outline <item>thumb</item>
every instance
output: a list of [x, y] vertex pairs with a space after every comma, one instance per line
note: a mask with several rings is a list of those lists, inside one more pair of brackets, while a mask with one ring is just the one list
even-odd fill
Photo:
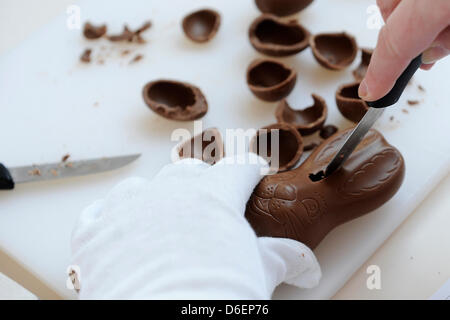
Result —
[[321, 275], [321, 271], [320, 266], [313, 252], [306, 246], [300, 242], [291, 239], [262, 237], [258, 239], [258, 244], [264, 267], [269, 293], [270, 295], [276, 287], [283, 282], [295, 286], [302, 288], [312, 288], [318, 285]]
[[228, 205], [232, 205], [234, 209], [236, 209], [244, 216], [246, 204], [256, 186], [260, 181], [268, 170], [269, 167], [267, 161], [252, 152], [225, 158], [207, 170], [208, 177], [220, 191], [221, 196], [226, 201]]

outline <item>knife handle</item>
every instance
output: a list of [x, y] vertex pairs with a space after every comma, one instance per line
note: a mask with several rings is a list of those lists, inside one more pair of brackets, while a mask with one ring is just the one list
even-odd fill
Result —
[[422, 54], [413, 60], [401, 75], [396, 82], [394, 86], [390, 92], [385, 96], [377, 101], [371, 102], [367, 102], [367, 106], [374, 108], [384, 108], [392, 105], [397, 103], [404, 90], [415, 73], [419, 69], [422, 64]]
[[0, 163], [0, 190], [10, 190], [14, 189], [15, 185], [14, 181], [9, 171], [4, 165]]

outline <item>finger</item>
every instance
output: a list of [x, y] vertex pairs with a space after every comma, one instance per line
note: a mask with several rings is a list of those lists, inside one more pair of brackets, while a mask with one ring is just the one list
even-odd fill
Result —
[[369, 67], [366, 75], [360, 86], [359, 94], [362, 99], [369, 101], [373, 101], [381, 98], [387, 94], [392, 88], [400, 75], [406, 68], [412, 59], [413, 59], [429, 47], [443, 29], [447, 27], [449, 19], [450, 5], [450, 1], [444, 0], [437, 0], [433, 1], [433, 5], [426, 1], [416, 0], [409, 0], [400, 2], [380, 32], [377, 46], [373, 53]]
[[236, 210], [242, 215], [244, 215], [246, 204], [256, 186], [264, 176], [269, 167], [267, 161], [253, 153], [247, 153], [245, 154], [225, 158], [220, 161], [214, 166], [207, 170], [206, 173], [213, 184], [220, 188], [220, 192], [226, 197], [228, 204], [234, 205]]
[[401, 0], [377, 0], [377, 4], [383, 17], [384, 21], [386, 21], [398, 5], [399, 4]]
[[320, 266], [313, 252], [306, 246], [300, 242], [290, 239], [262, 237], [258, 239], [258, 245], [262, 258], [266, 276], [269, 294], [272, 293], [276, 286], [284, 282], [301, 288], [312, 288], [318, 285], [321, 275], [321, 271]]
[[423, 64], [420, 68], [423, 70], [427, 71], [431, 69], [432, 69], [433, 65], [434, 67], [434, 62], [433, 64]]

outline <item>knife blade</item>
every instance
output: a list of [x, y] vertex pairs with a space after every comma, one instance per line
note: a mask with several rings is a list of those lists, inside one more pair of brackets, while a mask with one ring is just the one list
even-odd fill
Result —
[[142, 155], [138, 154], [134, 154], [132, 155], [94, 159], [76, 161], [72, 161], [17, 167], [7, 168], [0, 164], [0, 189], [13, 189], [15, 183], [23, 183], [53, 180], [77, 176], [81, 176], [99, 173], [109, 171], [120, 168], [138, 159]]
[[397, 80], [394, 86], [388, 94], [379, 100], [372, 102], [367, 102], [369, 108], [362, 120], [359, 123], [351, 133], [325, 170], [315, 174], [311, 174], [310, 177], [313, 181], [318, 181], [329, 176], [334, 172], [339, 169], [352, 153], [359, 144], [370, 129], [383, 113], [384, 108], [396, 104], [401, 96], [404, 90], [414, 74], [422, 64], [422, 54], [411, 61], [411, 62]]

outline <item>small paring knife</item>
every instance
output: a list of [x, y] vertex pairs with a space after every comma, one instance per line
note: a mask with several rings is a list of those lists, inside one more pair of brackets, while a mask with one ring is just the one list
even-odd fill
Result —
[[70, 177], [81, 176], [99, 173], [109, 171], [120, 168], [138, 159], [142, 155], [138, 154], [124, 156], [87, 160], [62, 162], [50, 164], [26, 166], [7, 169], [3, 164], [0, 163], [0, 190], [10, 190], [14, 189], [16, 183], [22, 183], [43, 181], [59, 179]]
[[325, 171], [310, 175], [311, 180], [316, 181], [322, 180], [330, 175], [340, 168], [359, 144], [370, 129], [383, 113], [386, 107], [396, 104], [401, 96], [412, 77], [422, 64], [422, 54], [413, 60], [398, 79], [392, 90], [385, 97], [373, 102], [367, 102], [369, 109], [363, 118], [353, 130], [341, 147], [339, 151], [328, 165]]

